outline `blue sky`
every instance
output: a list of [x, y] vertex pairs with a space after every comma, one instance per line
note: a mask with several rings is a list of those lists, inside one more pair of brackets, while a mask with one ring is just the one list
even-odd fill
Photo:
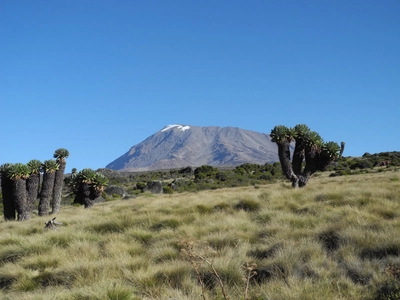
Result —
[[400, 0], [350, 0], [264, 1], [210, 0], [148, 0], [113, 1], [93, 0], [1, 0], [0, 5], [0, 163], [26, 162], [34, 158], [42, 160], [51, 159], [55, 149], [66, 148], [71, 152], [66, 169], [101, 168], [168, 124], [180, 124], [198, 126], [230, 126], [267, 133], [276, 125], [292, 126], [303, 123], [319, 133], [327, 141], [346, 142], [345, 156], [360, 156], [366, 152], [400, 151]]

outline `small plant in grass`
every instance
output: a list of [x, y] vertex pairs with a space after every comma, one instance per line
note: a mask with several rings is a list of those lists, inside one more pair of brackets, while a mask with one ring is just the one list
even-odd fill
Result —
[[229, 299], [226, 292], [225, 287], [222, 280], [215, 267], [212, 260], [209, 260], [217, 254], [207, 243], [192, 239], [181, 239], [179, 245], [181, 248], [181, 252], [185, 259], [189, 261], [193, 268], [195, 272], [200, 285], [202, 289], [202, 296], [203, 300], [206, 300], [206, 286], [207, 284], [203, 275], [200, 270], [202, 265], [205, 264], [211, 269], [212, 273], [215, 277], [221, 289], [224, 299]]
[[253, 263], [254, 264], [247, 263], [247, 262], [241, 267], [245, 274], [242, 279], [243, 280], [245, 284], [244, 293], [244, 300], [246, 300], [250, 299], [248, 296], [248, 291], [250, 283], [250, 279], [258, 274], [257, 273], [255, 270], [257, 267], [257, 265]]
[[127, 288], [127, 287], [116, 285], [118, 284], [114, 283], [113, 287], [107, 291], [107, 299], [118, 300], [131, 300], [133, 296], [133, 294], [132, 290]]
[[169, 186], [163, 186], [163, 193], [166, 194], [173, 194], [174, 192], [173, 188], [172, 188]]

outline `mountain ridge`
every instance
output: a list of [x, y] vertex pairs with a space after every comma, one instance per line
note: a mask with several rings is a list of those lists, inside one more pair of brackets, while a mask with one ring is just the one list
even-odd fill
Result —
[[266, 134], [234, 127], [204, 126], [197, 126], [173, 124], [166, 126], [140, 143], [131, 147], [127, 152], [107, 165], [106, 168], [115, 170], [126, 171], [144, 171], [168, 169], [172, 169], [190, 166], [195, 167], [203, 165], [209, 165], [217, 167], [233, 167], [245, 163], [253, 163], [260, 164], [271, 163], [279, 161], [276, 144], [272, 142], [270, 136]]

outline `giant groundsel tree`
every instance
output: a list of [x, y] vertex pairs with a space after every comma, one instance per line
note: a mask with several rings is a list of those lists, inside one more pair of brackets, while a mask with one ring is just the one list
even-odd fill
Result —
[[56, 160], [56, 161], [59, 166], [57, 170], [55, 171], [54, 186], [53, 191], [52, 214], [55, 214], [59, 212], [61, 204], [62, 193], [62, 189], [64, 178], [64, 173], [66, 166], [66, 160], [69, 156], [69, 152], [67, 149], [61, 148], [56, 150], [53, 156]]
[[39, 216], [44, 216], [49, 214], [50, 201], [51, 201], [53, 193], [55, 174], [59, 167], [58, 163], [54, 160], [47, 160], [42, 163], [43, 179], [42, 186], [40, 194], [40, 199], [39, 203], [38, 212]]
[[74, 203], [79, 204], [83, 204], [85, 208], [89, 208], [93, 206], [95, 199], [101, 195], [108, 183], [108, 179], [104, 175], [89, 168], [86, 168], [77, 173], [73, 173], [66, 181], [70, 190], [75, 196]]
[[30, 213], [28, 210], [27, 200], [27, 196], [26, 181], [30, 174], [30, 168], [25, 164], [20, 163], [16, 163], [11, 166], [9, 170], [9, 177], [12, 182], [12, 197], [17, 213], [18, 220], [21, 221], [26, 220], [30, 218]]
[[28, 206], [27, 210], [29, 214], [35, 206], [39, 195], [40, 189], [40, 177], [41, 165], [42, 165], [41, 161], [36, 159], [31, 159], [27, 164], [30, 170], [30, 175], [26, 182], [27, 194], [27, 206]]
[[12, 181], [10, 177], [10, 171], [12, 164], [8, 163], [6, 163], [0, 166], [1, 187], [2, 193], [3, 207], [4, 219], [7, 221], [11, 221], [15, 220], [16, 216], [15, 206], [12, 197]]
[[[296, 188], [305, 186], [312, 175], [317, 171], [321, 171], [325, 170], [327, 166], [339, 157], [340, 146], [335, 142], [324, 142], [319, 134], [309, 129], [309, 127], [303, 124], [299, 124], [292, 128], [280, 125], [274, 127], [271, 131], [271, 140], [278, 145], [278, 153], [283, 173], [292, 183], [292, 186]], [[292, 160], [290, 158], [290, 146], [293, 141], [295, 144]]]

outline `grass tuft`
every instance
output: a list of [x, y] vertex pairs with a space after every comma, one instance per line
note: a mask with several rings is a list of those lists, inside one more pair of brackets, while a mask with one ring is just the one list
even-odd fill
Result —
[[340, 243], [340, 237], [338, 233], [334, 230], [330, 229], [329, 230], [321, 232], [318, 236], [319, 241], [320, 241], [327, 252], [332, 252], [339, 249]]
[[260, 210], [261, 206], [259, 202], [255, 200], [251, 199], [243, 199], [241, 200], [233, 207], [237, 210], [243, 210], [247, 212], [256, 212]]

